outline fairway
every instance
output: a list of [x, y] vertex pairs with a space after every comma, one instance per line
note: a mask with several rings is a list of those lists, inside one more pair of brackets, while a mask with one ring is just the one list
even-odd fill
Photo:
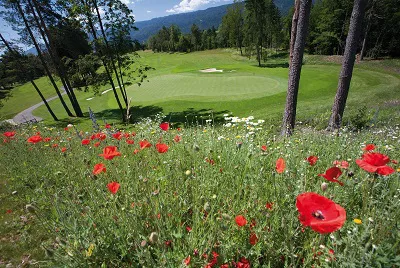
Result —
[[221, 73], [217, 74], [211, 73], [206, 74], [198, 73], [187, 73], [183, 74], [179, 74], [163, 75], [152, 78], [149, 83], [145, 83], [140, 87], [132, 87], [129, 91], [129, 97], [138, 102], [159, 102], [175, 100], [184, 100], [204, 102], [213, 101], [224, 101], [241, 100], [257, 98], [273, 95], [282, 92], [286, 91], [286, 83], [285, 79], [278, 77], [271, 77], [256, 75], [250, 75], [243, 73]]
[[[286, 57], [268, 59], [264, 68], [258, 67], [255, 60], [240, 56], [237, 51], [230, 49], [217, 49], [217, 50], [172, 54], [166, 53], [140, 52], [138, 61], [155, 69], [147, 72], [148, 78], [139, 86], [135, 84], [127, 87], [128, 98], [131, 98], [132, 116], [136, 119], [162, 113], [171, 121], [181, 121], [188, 113], [202, 118], [209, 117], [210, 112], [220, 117], [227, 112], [242, 118], [251, 115], [261, 119], [269, 119], [279, 124], [285, 106], [288, 71]], [[336, 91], [340, 69], [340, 64], [326, 62], [317, 56], [306, 56], [301, 75], [297, 109], [297, 114], [300, 121], [316, 118], [324, 122], [331, 108]], [[367, 106], [370, 110], [375, 111], [387, 102], [400, 99], [400, 75], [386, 70], [373, 62], [355, 65], [346, 111], [347, 114], [355, 112], [362, 106]], [[96, 96], [91, 92], [75, 91], [83, 111], [87, 113], [89, 108], [101, 118], [110, 122], [118, 122], [121, 117], [112, 91]], [[27, 84], [15, 90], [13, 96], [0, 112], [7, 114], [14, 114], [31, 104], [27, 102], [17, 106], [13, 105], [21, 98], [27, 99], [27, 88], [31, 85]], [[59, 100], [50, 101], [50, 106], [59, 118], [79, 123], [89, 120], [68, 118]], [[45, 107], [41, 106], [32, 113], [43, 118], [49, 123], [52, 121]], [[47, 95], [51, 96], [52, 91], [46, 79], [42, 77], [41, 84]], [[224, 72], [204, 73], [199, 70], [215, 68]], [[38, 102], [36, 94], [32, 88], [30, 95]], [[100, 91], [109, 89], [111, 85], [104, 85]]]

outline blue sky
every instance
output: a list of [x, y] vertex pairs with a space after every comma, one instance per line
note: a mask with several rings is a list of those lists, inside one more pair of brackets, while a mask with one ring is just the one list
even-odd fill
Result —
[[[157, 17], [161, 17], [181, 13], [205, 9], [210, 7], [222, 5], [234, 2], [231, 0], [120, 0], [123, 2], [132, 10], [135, 17], [136, 21], [143, 21], [151, 19]], [[6, 39], [16, 39], [17, 35], [5, 21], [0, 17], [0, 31]]]

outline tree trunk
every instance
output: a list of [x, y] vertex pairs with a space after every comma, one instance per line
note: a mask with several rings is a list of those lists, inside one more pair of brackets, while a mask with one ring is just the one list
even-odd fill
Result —
[[[105, 69], [107, 77], [109, 80], [113, 90], [114, 96], [116, 100], [122, 116], [122, 121], [125, 122], [126, 120], [124, 111], [114, 84], [112, 77], [110, 73], [106, 62], [102, 54], [101, 50], [99, 50], [96, 46], [96, 49], [100, 55], [101, 60]], [[98, 40], [96, 32], [89, 12], [87, 12], [87, 16], [89, 27], [90, 27], [93, 38], [96, 45], [98, 42]], [[82, 0], [81, 0], [82, 4], [86, 7], [86, 3]]]
[[58, 88], [58, 87], [53, 78], [43, 57], [41, 50], [34, 36], [26, 18], [19, 2], [20, 1], [16, 1], [16, 6], [24, 22], [26, 28], [27, 28], [29, 35], [31, 38], [37, 51], [39, 57], [42, 63], [46, 73], [48, 76], [64, 108], [68, 115], [72, 117], [73, 115], [66, 104]]
[[283, 119], [283, 122], [281, 132], [282, 136], [291, 136], [295, 125], [295, 124], [298, 90], [299, 86], [302, 63], [305, 44], [308, 28], [310, 13], [312, 2], [311, 0], [301, 0], [300, 3], [298, 22], [296, 32], [296, 37], [293, 52], [292, 58], [289, 70], [288, 87], [286, 103]]
[[337, 91], [332, 109], [332, 113], [329, 121], [327, 130], [331, 131], [338, 130], [341, 126], [343, 116], [347, 99], [354, 66], [356, 54], [358, 46], [359, 37], [362, 29], [362, 22], [364, 15], [365, 7], [368, 0], [355, 0], [354, 3], [349, 29], [349, 33], [346, 40], [346, 44], [345, 51], [342, 64], [342, 68], [340, 73]]
[[[58, 121], [58, 119], [54, 113], [53, 112], [47, 101], [33, 80], [30, 80], [30, 82], [33, 86], [41, 98], [49, 112], [55, 121]], [[1, 34], [0, 32], [0, 38], [5, 45], [8, 49], [8, 50], [16, 55], [18, 55], [20, 54], [13, 49], [11, 47]]]
[[[32, 10], [34, 17], [50, 55], [65, 89], [75, 112], [78, 117], [83, 117], [83, 113], [80, 106], [78, 102], [75, 94], [70, 82], [66, 71], [64, 65], [61, 60], [54, 45], [54, 42], [50, 33], [46, 25], [40, 10], [37, 0], [32, 0], [34, 6], [35, 6], [38, 17], [36, 15], [33, 7], [30, 0], [28, 0], [28, 4], [29, 4]], [[40, 28], [43, 27], [43, 29]]]
[[107, 50], [110, 56], [111, 64], [116, 77], [117, 81], [119, 87], [126, 106], [127, 108], [128, 106], [128, 101], [126, 93], [124, 90], [124, 88], [121, 84], [119, 77], [119, 76], [114, 60], [113, 53], [111, 50], [111, 48], [108, 43], [106, 34], [105, 33], [102, 21], [97, 4], [97, 0], [93, 0], [94, 5], [96, 10], [97, 15], [101, 31]]
[[290, 46], [289, 63], [289, 67], [291, 64], [291, 62], [293, 58], [293, 53], [296, 37], [297, 26], [299, 13], [300, 1], [301, 0], [295, 0], [294, 8], [294, 12], [292, 20], [291, 33]]

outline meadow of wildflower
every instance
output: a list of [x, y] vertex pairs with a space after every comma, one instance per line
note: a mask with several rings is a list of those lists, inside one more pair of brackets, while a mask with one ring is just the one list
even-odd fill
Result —
[[280, 138], [265, 121], [252, 117], [240, 118], [224, 113], [224, 124], [215, 126], [212, 120], [192, 126], [170, 124], [161, 116], [144, 120], [123, 131], [113, 124], [94, 124], [93, 129], [87, 132], [72, 124], [63, 128], [52, 128], [41, 124], [3, 132], [0, 148], [1, 213], [0, 246], [0, 265], [25, 263], [40, 266], [103, 267], [400, 267], [400, 181], [399, 151], [400, 137], [400, 124], [396, 124], [354, 132], [346, 128], [337, 133], [328, 133], [301, 126], [291, 138]]

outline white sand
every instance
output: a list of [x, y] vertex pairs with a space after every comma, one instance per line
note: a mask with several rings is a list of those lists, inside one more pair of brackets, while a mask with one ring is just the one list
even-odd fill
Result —
[[219, 70], [215, 68], [210, 68], [208, 69], [200, 70], [200, 72], [206, 73], [219, 72], [223, 72], [223, 70]]

